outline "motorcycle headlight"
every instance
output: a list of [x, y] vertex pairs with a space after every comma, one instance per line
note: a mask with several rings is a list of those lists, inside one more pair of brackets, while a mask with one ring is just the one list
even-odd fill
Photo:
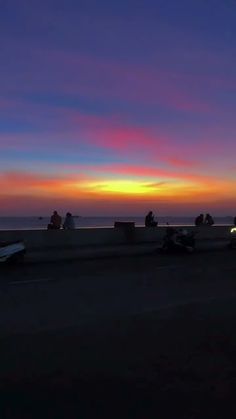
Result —
[[231, 228], [230, 232], [232, 233], [230, 234], [236, 234], [236, 227], [232, 227], [234, 228]]

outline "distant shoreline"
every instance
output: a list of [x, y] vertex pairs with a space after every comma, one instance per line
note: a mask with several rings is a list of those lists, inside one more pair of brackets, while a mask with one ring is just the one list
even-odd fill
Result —
[[[137, 227], [144, 227], [144, 217], [126, 216], [114, 216], [104, 217], [100, 216], [96, 217], [90, 217], [80, 216], [75, 218], [75, 222], [76, 228], [82, 229], [101, 228], [114, 228], [114, 221], [130, 221], [134, 222]], [[19, 217], [8, 217], [0, 217], [0, 231], [3, 230], [45, 230], [49, 222], [49, 216], [33, 216], [29, 217], [25, 216]], [[159, 227], [166, 227], [168, 222], [172, 226], [194, 226], [194, 221], [195, 217], [180, 217], [156, 216], [159, 223]], [[233, 217], [226, 216], [228, 217], [215, 217], [215, 225], [233, 225]]]

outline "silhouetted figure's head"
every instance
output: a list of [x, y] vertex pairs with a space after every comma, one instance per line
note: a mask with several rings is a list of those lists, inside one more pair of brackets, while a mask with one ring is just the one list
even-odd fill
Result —
[[66, 217], [71, 217], [73, 215], [69, 212], [67, 212]]
[[53, 212], [54, 215], [58, 215], [58, 212], [56, 211]]

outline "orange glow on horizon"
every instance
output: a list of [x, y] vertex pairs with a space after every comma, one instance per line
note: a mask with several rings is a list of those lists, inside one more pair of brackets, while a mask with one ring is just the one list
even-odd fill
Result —
[[[96, 203], [100, 202], [104, 202], [104, 209], [106, 209], [106, 202], [112, 202], [114, 206], [123, 203], [136, 210], [138, 205], [142, 206], [146, 202], [151, 202], [157, 205], [163, 201], [172, 209], [175, 205], [198, 204], [201, 202], [214, 205], [217, 200], [222, 202], [232, 199], [232, 194], [236, 193], [235, 183], [224, 180], [199, 178], [193, 178], [190, 174], [189, 179], [185, 178], [168, 179], [151, 177], [147, 179], [143, 178], [126, 179], [117, 174], [117, 179], [97, 179], [83, 175], [79, 176], [74, 175], [57, 177], [22, 173], [18, 173], [7, 173], [0, 177], [0, 197], [4, 198], [5, 202], [11, 202], [14, 197], [18, 199], [23, 196], [28, 197], [36, 201], [42, 199], [50, 202], [54, 199], [60, 199], [66, 206], [70, 203], [74, 203], [79, 206], [83, 202], [90, 202], [90, 207], [94, 202], [95, 213], [96, 211]], [[30, 212], [30, 207], [26, 209]]]
[[88, 185], [89, 188], [93, 189], [99, 193], [103, 194], [132, 195], [152, 195], [157, 192], [161, 190], [161, 186], [155, 186], [147, 182], [127, 180], [121, 180], [117, 179], [119, 180], [114, 180], [98, 182], [93, 185]]

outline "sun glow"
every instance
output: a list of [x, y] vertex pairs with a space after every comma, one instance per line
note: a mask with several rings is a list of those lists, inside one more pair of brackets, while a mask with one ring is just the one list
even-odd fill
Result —
[[214, 196], [215, 190], [213, 185], [201, 184], [192, 181], [188, 181], [180, 179], [176, 180], [171, 179], [167, 180], [161, 179], [136, 180], [128, 179], [101, 179], [103, 180], [91, 181], [90, 180], [76, 183], [70, 185], [72, 194], [74, 194], [76, 190], [80, 192], [80, 197], [84, 196], [97, 197], [107, 197], [112, 196], [112, 200], [122, 196], [126, 199], [132, 199], [136, 197], [159, 199], [164, 198], [172, 201], [177, 199], [182, 201], [191, 200], [202, 198], [206, 199], [206, 197], [211, 200], [211, 190]]
[[101, 192], [118, 194], [139, 195], [149, 195], [158, 190], [158, 188], [153, 186], [149, 184], [151, 183], [145, 183], [128, 180], [113, 180], [115, 181], [110, 181], [101, 183], [97, 185], [97, 187]]

